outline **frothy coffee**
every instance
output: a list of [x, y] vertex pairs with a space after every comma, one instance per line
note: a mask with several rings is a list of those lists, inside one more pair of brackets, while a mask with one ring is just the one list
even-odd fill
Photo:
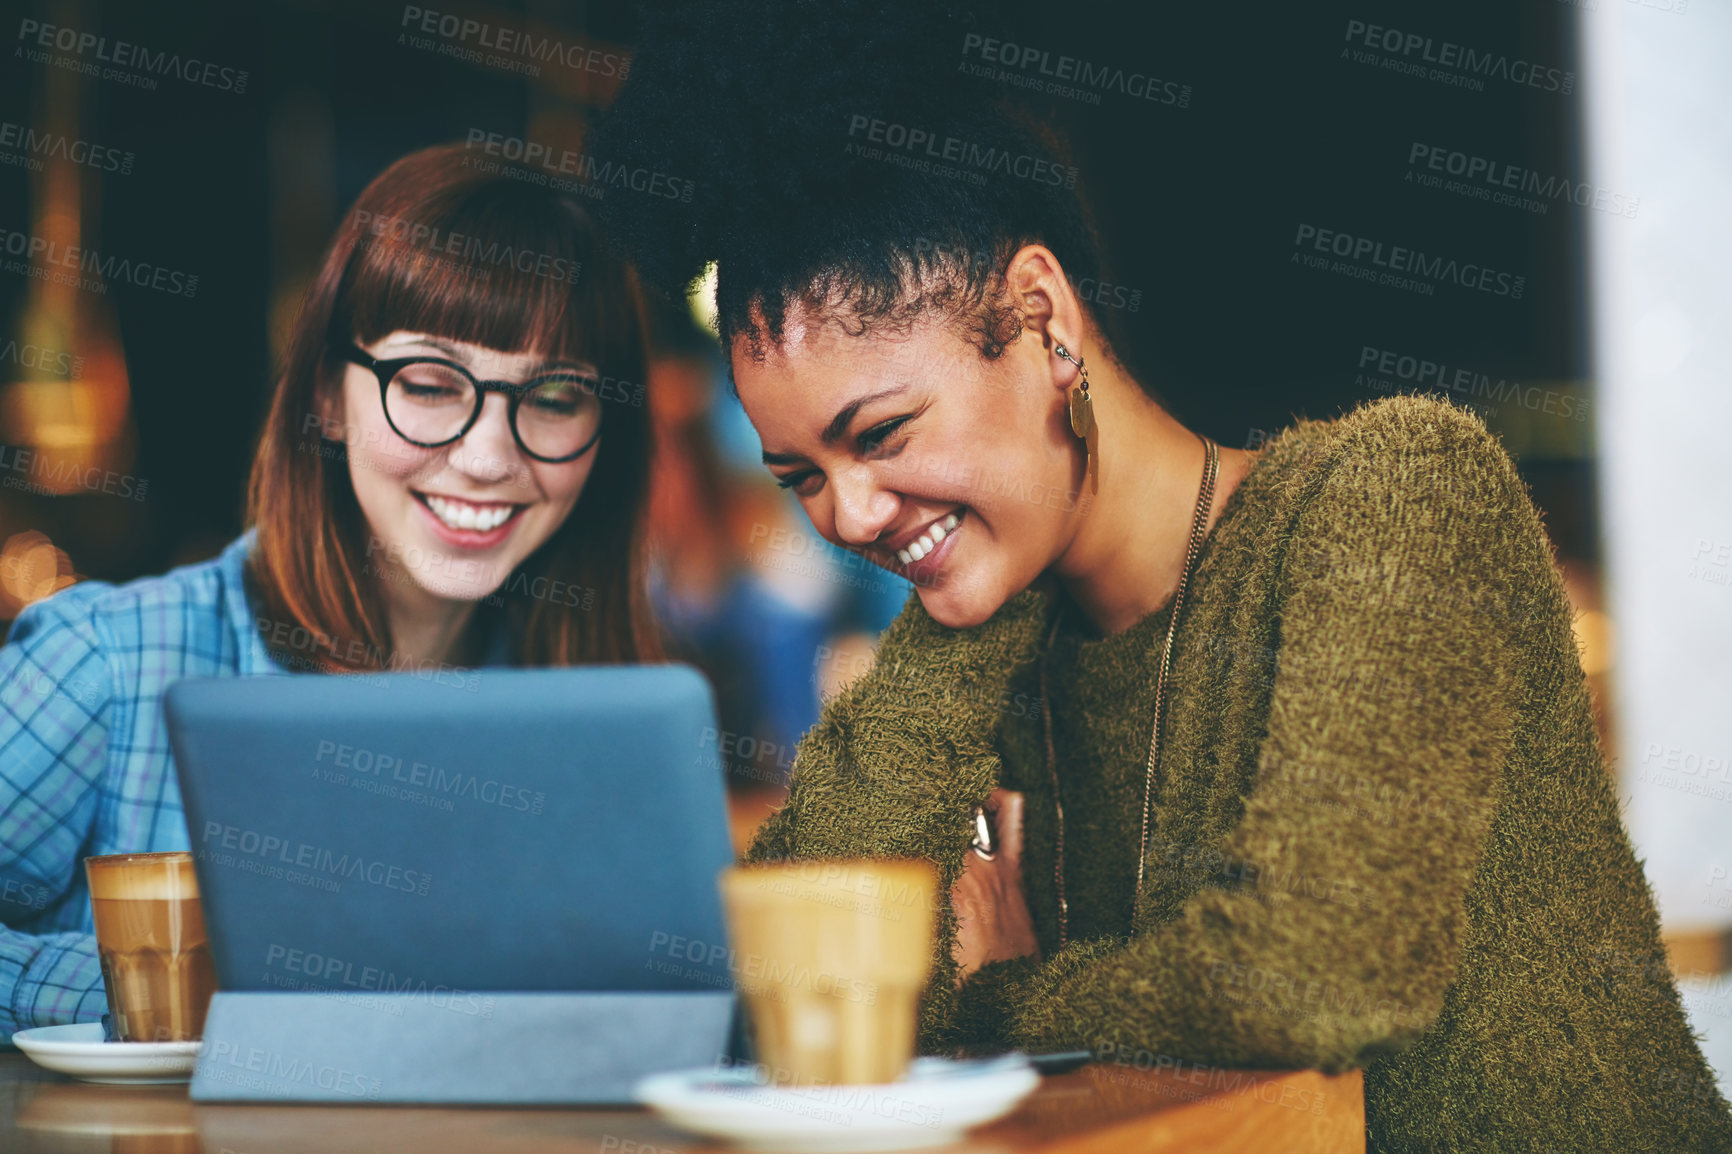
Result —
[[199, 1040], [216, 979], [190, 853], [122, 855], [87, 859], [98, 952], [116, 1037], [123, 1042]]
[[86, 860], [99, 863], [100, 874], [91, 874], [91, 896], [110, 900], [173, 901], [199, 897], [196, 875], [190, 856], [171, 854], [110, 855]]

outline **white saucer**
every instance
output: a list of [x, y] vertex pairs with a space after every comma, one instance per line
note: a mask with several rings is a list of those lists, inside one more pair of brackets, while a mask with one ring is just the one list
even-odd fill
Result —
[[637, 1083], [635, 1096], [676, 1126], [694, 1133], [771, 1151], [824, 1151], [883, 1150], [940, 1145], [956, 1141], [968, 1128], [1005, 1116], [1039, 1084], [1040, 1076], [1020, 1052], [989, 1059], [959, 1060], [929, 1057], [915, 1059], [901, 1081], [870, 1085], [823, 1085], [805, 1088], [767, 1085], [762, 1066], [711, 1067], [653, 1075]]
[[189, 1082], [202, 1044], [198, 1041], [154, 1043], [104, 1041], [101, 1022], [84, 1023], [28, 1029], [12, 1033], [11, 1043], [44, 1068], [90, 1082], [128, 1084]]

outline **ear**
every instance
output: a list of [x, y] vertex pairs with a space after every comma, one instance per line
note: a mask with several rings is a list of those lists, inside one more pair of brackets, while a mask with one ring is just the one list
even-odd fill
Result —
[[1005, 290], [1010, 300], [1022, 313], [1024, 329], [1038, 334], [1055, 386], [1061, 391], [1067, 391], [1079, 376], [1076, 366], [1056, 354], [1056, 348], [1063, 345], [1078, 361], [1084, 358], [1083, 342], [1086, 331], [1083, 311], [1056, 256], [1043, 245], [1031, 244], [1019, 249], [1008, 262], [1005, 275]]

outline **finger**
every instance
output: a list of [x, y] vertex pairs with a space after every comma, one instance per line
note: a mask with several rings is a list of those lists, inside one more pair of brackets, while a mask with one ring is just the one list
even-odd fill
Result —
[[1003, 795], [997, 816], [998, 837], [1008, 866], [1020, 867], [1023, 839], [1024, 794], [1017, 791], [1001, 791]]
[[957, 921], [959, 942], [972, 936], [978, 922], [985, 897], [983, 872], [988, 864], [977, 859], [969, 862], [953, 887], [950, 894], [951, 904]]
[[983, 899], [983, 879], [970, 867], [958, 880], [953, 888], [951, 896], [952, 906], [958, 920], [959, 926], [972, 922], [977, 916]]
[[951, 952], [952, 957], [958, 968], [957, 980], [979, 968], [984, 958], [984, 944], [980, 930], [981, 878], [972, 861], [951, 891], [951, 900], [957, 923], [957, 929]]

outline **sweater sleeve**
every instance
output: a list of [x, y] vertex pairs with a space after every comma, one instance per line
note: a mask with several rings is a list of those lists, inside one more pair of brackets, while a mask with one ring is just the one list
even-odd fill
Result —
[[1004, 714], [1039, 708], [1009, 689], [1014, 672], [1032, 660], [1050, 601], [1038, 587], [1016, 595], [983, 625], [956, 631], [933, 622], [915, 597], [882, 636], [873, 667], [825, 706], [819, 722], [798, 744], [787, 803], [764, 823], [741, 858], [744, 864], [816, 858], [922, 858], [935, 864], [940, 889], [933, 968], [921, 1009], [922, 1052], [944, 1049], [951, 1043], [955, 966], [950, 954], [956, 920], [947, 896], [959, 876], [972, 831], [972, 810], [999, 784], [1000, 762], [994, 739]]
[[1517, 595], [1549, 570], [1549, 554], [1524, 488], [1506, 454], [1477, 421], [1455, 415], [1398, 438], [1372, 428], [1343, 439], [1297, 515], [1280, 578], [1280, 631], [1267, 731], [1243, 816], [1220, 847], [1226, 865], [1166, 923], [1139, 926], [1133, 938], [1075, 942], [1041, 966], [1023, 959], [982, 969], [963, 989], [958, 1016], [978, 1024], [1000, 1017], [997, 1042], [1035, 1051], [1085, 1048], [1102, 1055], [1138, 1051], [1221, 1064], [1345, 1070], [1412, 1043], [1437, 1017], [1459, 961], [1466, 925], [1465, 905], [1498, 800], [1521, 686], [1514, 669]]

